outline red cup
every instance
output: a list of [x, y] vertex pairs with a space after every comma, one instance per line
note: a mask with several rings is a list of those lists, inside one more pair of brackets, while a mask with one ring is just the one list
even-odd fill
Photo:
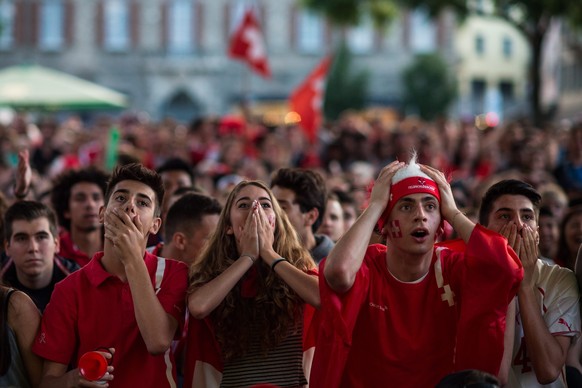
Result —
[[82, 355], [78, 363], [78, 367], [81, 374], [86, 380], [91, 381], [96, 381], [101, 379], [107, 372], [107, 368], [109, 363], [105, 356], [102, 352], [98, 351], [89, 351]]

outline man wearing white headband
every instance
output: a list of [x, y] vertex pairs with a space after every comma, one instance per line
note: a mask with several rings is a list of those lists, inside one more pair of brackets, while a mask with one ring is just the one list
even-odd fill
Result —
[[[320, 269], [321, 285], [322, 321], [311, 374], [310, 387], [434, 387], [447, 373], [475, 368], [498, 376], [502, 359], [505, 322], [508, 304], [515, 294], [523, 273], [519, 260], [501, 235], [474, 224], [456, 207], [450, 186], [441, 172], [431, 167], [417, 164], [414, 157], [411, 163], [393, 162], [382, 170], [372, 190], [369, 205], [356, 222], [337, 243]], [[462, 240], [434, 245], [443, 229], [443, 221], [450, 223]], [[378, 222], [387, 238], [387, 246], [377, 244], [368, 246], [368, 240]]]

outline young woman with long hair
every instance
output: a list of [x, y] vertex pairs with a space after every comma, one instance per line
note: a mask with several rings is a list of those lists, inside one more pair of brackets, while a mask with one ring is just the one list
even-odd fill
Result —
[[[310, 363], [304, 360], [310, 317], [313, 310], [305, 304], [318, 308], [320, 304], [317, 275], [314, 262], [267, 186], [259, 181], [243, 181], [232, 190], [222, 211], [217, 229], [197, 263], [191, 269], [188, 305], [191, 314], [190, 321], [188, 346], [193, 345], [197, 350], [189, 348], [186, 364], [185, 386], [192, 386], [191, 381], [198, 387], [203, 379], [209, 386], [218, 383], [223, 387], [240, 387], [258, 384], [274, 384], [281, 387], [299, 387], [307, 384]], [[207, 383], [209, 375], [215, 378], [213, 383]]]

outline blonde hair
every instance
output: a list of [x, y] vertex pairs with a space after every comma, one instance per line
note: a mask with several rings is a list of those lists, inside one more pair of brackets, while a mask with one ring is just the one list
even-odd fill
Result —
[[[216, 336], [226, 361], [244, 355], [250, 346], [252, 336], [258, 332], [261, 343], [261, 350], [265, 353], [282, 341], [292, 327], [296, 327], [302, 317], [304, 302], [292, 289], [260, 259], [255, 265], [233, 288], [221, 303], [210, 315]], [[234, 187], [230, 193], [222, 210], [216, 231], [202, 253], [199, 261], [190, 267], [190, 293], [217, 277], [235, 262], [239, 257], [235, 236], [226, 232], [231, 225], [230, 213], [236, 197], [243, 188], [253, 185], [266, 191], [272, 202], [274, 212], [276, 216], [273, 249], [301, 271], [307, 271], [315, 268], [315, 264], [306, 248], [301, 243], [297, 234], [268, 187], [262, 181], [242, 181]], [[258, 273], [256, 285], [257, 291], [255, 298], [246, 298], [241, 295], [242, 284], [249, 273], [255, 269]]]

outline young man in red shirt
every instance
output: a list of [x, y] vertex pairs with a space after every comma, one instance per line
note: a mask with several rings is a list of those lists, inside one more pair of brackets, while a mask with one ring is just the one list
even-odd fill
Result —
[[[431, 167], [416, 165], [414, 158], [409, 165], [395, 161], [382, 170], [371, 193], [369, 206], [335, 246], [320, 269], [320, 287], [322, 307], [322, 319], [310, 381], [310, 387], [372, 387], [389, 385], [400, 387], [433, 387], [448, 373], [465, 369], [477, 369], [494, 374], [498, 373], [502, 358], [505, 322], [508, 304], [515, 294], [523, 272], [518, 259], [502, 236], [476, 225], [457, 209], [450, 186], [442, 173]], [[450, 223], [463, 241], [435, 246], [436, 238], [442, 233], [444, 220]], [[381, 230], [387, 237], [387, 245], [367, 245], [377, 221], [382, 224]]]
[[162, 221], [159, 216], [164, 193], [163, 184], [158, 174], [136, 163], [116, 168], [108, 184], [105, 206], [100, 209], [99, 217], [105, 228], [104, 251], [97, 253], [87, 265], [57, 285], [43, 317], [41, 329], [33, 346], [33, 351], [45, 359], [41, 387], [86, 386], [99, 386], [84, 379], [77, 368], [78, 359], [86, 352], [105, 347], [114, 353], [109, 373], [103, 378], [110, 387], [140, 386], [174, 387], [176, 383], [175, 363], [170, 348], [172, 341], [183, 325], [185, 292], [187, 287], [187, 267], [182, 263], [153, 256], [145, 251], [148, 235], [157, 232]]

